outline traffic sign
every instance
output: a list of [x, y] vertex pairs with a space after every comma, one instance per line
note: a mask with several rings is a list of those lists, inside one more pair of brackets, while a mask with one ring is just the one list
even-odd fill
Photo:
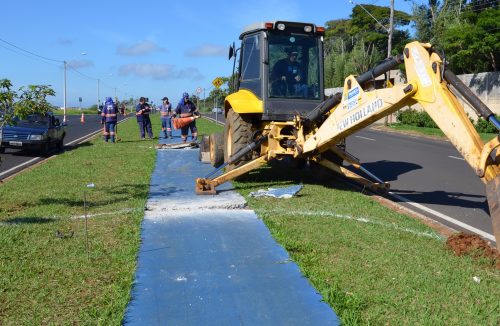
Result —
[[222, 78], [220, 77], [218, 77], [214, 79], [212, 83], [218, 90], [222, 85], [224, 83]]

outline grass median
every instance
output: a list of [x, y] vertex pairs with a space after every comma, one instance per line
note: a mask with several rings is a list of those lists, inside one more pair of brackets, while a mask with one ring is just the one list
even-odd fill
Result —
[[[400, 132], [418, 135], [430, 136], [444, 139], [448, 139], [445, 135], [439, 128], [418, 127], [399, 123], [395, 123], [388, 126], [389, 130], [392, 130]], [[497, 134], [487, 133], [479, 133], [480, 138], [486, 143], [498, 135]]]
[[[120, 324], [129, 298], [140, 240], [140, 224], [149, 188], [149, 182], [155, 159], [154, 141], [140, 141], [136, 121], [131, 120], [119, 125], [119, 136], [122, 140], [116, 144], [104, 144], [100, 138], [65, 153], [4, 183], [0, 189], [0, 324]], [[280, 166], [276, 168], [265, 167], [251, 173], [236, 183], [237, 189], [247, 198], [249, 205], [264, 221], [277, 241], [284, 247], [306, 276], [347, 325], [367, 324], [494, 325], [499, 323], [500, 273], [491, 268], [491, 261], [479, 261], [470, 256], [456, 257], [446, 250], [438, 234], [418, 221], [397, 213], [314, 168], [298, 170]], [[286, 200], [247, 197], [249, 192], [271, 186], [284, 186], [297, 183], [305, 185], [299, 196]], [[220, 131], [221, 127], [202, 120], [197, 120], [200, 135]], [[88, 251], [86, 250], [85, 221], [82, 217], [84, 192], [88, 201]], [[154, 117], [154, 132], [159, 133], [158, 119]], [[95, 188], [86, 188], [89, 183], [95, 184]]]

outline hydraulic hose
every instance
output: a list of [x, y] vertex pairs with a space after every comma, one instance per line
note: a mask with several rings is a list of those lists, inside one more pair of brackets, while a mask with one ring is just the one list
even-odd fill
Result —
[[228, 159], [228, 161], [223, 164], [219, 167], [208, 174], [205, 178], [206, 179], [210, 178], [210, 177], [216, 173], [221, 170], [229, 164], [232, 164], [239, 161], [243, 156], [252, 151], [266, 141], [267, 141], [268, 137], [269, 136], [261, 136], [259, 139], [249, 144], [242, 148]]
[[470, 103], [472, 107], [478, 115], [484, 117], [488, 121], [490, 121], [500, 132], [500, 122], [496, 118], [493, 112], [472, 92], [454, 73], [449, 70], [444, 70], [444, 77], [447, 82], [454, 86], [457, 91]]
[[[366, 82], [373, 80], [378, 76], [386, 72], [391, 70], [398, 65], [404, 62], [404, 58], [402, 54], [394, 57], [388, 58], [381, 63], [370, 70], [357, 77], [356, 78], [357, 82], [363, 87]], [[321, 117], [334, 107], [340, 103], [342, 99], [342, 93], [337, 93], [322, 102], [315, 108], [307, 114], [304, 118], [305, 121], [313, 123], [321, 119]]]

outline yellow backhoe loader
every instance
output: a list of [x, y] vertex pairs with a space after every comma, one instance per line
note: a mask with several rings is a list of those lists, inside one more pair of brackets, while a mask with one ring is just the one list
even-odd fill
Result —
[[[431, 45], [414, 42], [407, 44], [402, 54], [385, 60], [369, 71], [358, 76], [352, 75], [346, 78], [342, 92], [325, 99], [323, 81], [323, 41], [324, 29], [313, 24], [278, 21], [271, 23], [261, 23], [249, 27], [241, 35], [241, 48], [230, 47], [230, 59], [240, 51], [235, 92], [225, 98], [226, 123], [223, 137], [224, 145], [216, 144], [210, 146], [213, 152], [223, 148], [223, 153], [215, 152], [210, 155], [213, 165], [219, 168], [207, 176], [196, 180], [196, 190], [198, 194], [216, 194], [215, 187], [261, 166], [272, 160], [288, 157], [297, 160], [307, 160], [315, 162], [375, 190], [387, 189], [388, 185], [363, 169], [358, 160], [345, 150], [343, 138], [404, 107], [419, 103], [437, 124], [486, 186], [486, 190], [497, 246], [500, 250], [499, 154], [497, 148], [500, 144], [498, 136], [484, 145], [454, 93], [459, 92], [471, 105], [479, 116], [491, 122], [500, 131], [500, 123], [489, 109], [447, 68], [443, 58]], [[374, 79], [403, 63], [405, 67], [407, 83], [378, 89]], [[373, 180], [366, 179], [342, 166], [344, 160], [367, 173]], [[210, 177], [224, 168], [226, 172], [214, 178]]]

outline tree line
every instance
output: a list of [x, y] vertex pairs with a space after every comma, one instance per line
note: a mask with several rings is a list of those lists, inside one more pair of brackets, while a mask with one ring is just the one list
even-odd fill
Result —
[[[406, 44], [415, 40], [425, 43], [430, 43], [443, 54], [451, 70], [458, 74], [491, 71], [498, 71], [500, 56], [500, 11], [498, 7], [499, 0], [430, 0], [425, 3], [418, 4], [413, 2], [411, 14], [395, 10], [394, 15], [394, 26], [391, 55], [400, 54]], [[342, 87], [345, 77], [351, 74], [360, 74], [366, 71], [379, 61], [387, 56], [389, 16], [390, 8], [368, 4], [354, 6], [350, 18], [333, 20], [326, 22], [325, 49], [325, 87]], [[412, 27], [414, 31], [413, 36], [410, 32]]]

